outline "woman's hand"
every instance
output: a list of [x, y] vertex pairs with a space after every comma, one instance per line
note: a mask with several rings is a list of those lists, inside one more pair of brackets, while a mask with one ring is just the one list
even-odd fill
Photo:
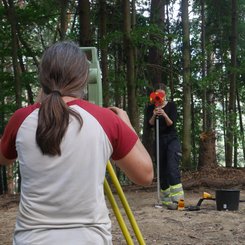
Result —
[[153, 112], [154, 116], [161, 116], [165, 117], [166, 115], [165, 111], [161, 108], [160, 107], [156, 107]]

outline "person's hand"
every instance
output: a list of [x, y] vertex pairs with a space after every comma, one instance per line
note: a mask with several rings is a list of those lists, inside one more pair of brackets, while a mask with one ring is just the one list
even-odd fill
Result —
[[165, 117], [166, 113], [165, 112], [162, 108], [158, 107], [156, 107], [153, 112], [154, 116], [161, 116]]

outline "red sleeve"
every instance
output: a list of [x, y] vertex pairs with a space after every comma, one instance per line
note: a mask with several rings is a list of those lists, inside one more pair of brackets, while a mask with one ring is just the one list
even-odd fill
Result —
[[133, 130], [128, 127], [125, 122], [121, 119], [113, 112], [109, 109], [100, 107], [96, 105], [83, 100], [76, 101], [67, 104], [70, 104], [68, 105], [77, 104], [80, 106], [92, 115], [93, 115], [103, 128], [112, 145], [113, 149], [112, 158], [114, 160], [118, 160], [122, 158], [128, 154], [136, 143], [138, 137]]
[[[115, 121], [117, 121], [116, 126], [117, 127], [116, 132], [116, 137], [111, 137], [111, 142], [113, 146], [113, 150], [112, 159], [114, 160], [118, 160], [122, 158], [128, 154], [136, 143], [137, 139], [138, 141], [138, 136], [117, 116], [115, 114], [116, 118]], [[110, 135], [107, 136], [110, 138]]]
[[31, 106], [17, 110], [12, 116], [6, 126], [4, 130], [3, 136], [1, 139], [1, 151], [4, 157], [8, 159], [13, 159], [17, 158], [17, 154], [15, 145], [17, 133], [22, 123], [25, 119], [32, 111], [36, 109], [38, 105], [36, 104]]
[[18, 129], [16, 122], [17, 120], [18, 122], [18, 110], [10, 119], [8, 123], [5, 128], [3, 136], [1, 140], [1, 151], [5, 158], [10, 159], [14, 159], [17, 157], [17, 153], [15, 147], [15, 142]]

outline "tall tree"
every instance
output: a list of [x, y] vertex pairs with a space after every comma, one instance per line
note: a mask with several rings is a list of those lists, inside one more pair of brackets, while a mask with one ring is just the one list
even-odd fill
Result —
[[149, 70], [149, 78], [152, 85], [156, 84], [160, 82], [166, 83], [166, 81], [163, 81], [163, 51], [164, 37], [163, 35], [164, 31], [165, 9], [165, 0], [152, 0], [151, 2], [150, 23], [158, 29], [158, 31], [153, 34], [154, 33], [151, 33], [150, 38], [155, 45], [150, 47], [149, 50], [149, 58], [148, 56], [149, 67], [148, 72]]
[[181, 15], [182, 19], [183, 37], [183, 143], [182, 148], [183, 154], [182, 159], [183, 167], [186, 169], [190, 169], [192, 168], [191, 159], [191, 152], [192, 148], [191, 139], [191, 123], [192, 125], [191, 118], [191, 84], [190, 61], [190, 40], [189, 25], [188, 0], [182, 0], [181, 3]]
[[242, 116], [241, 103], [239, 94], [238, 89], [236, 89], [237, 99], [237, 105], [238, 109], [239, 121], [241, 136], [242, 147], [243, 157], [244, 163], [245, 161], [245, 146], [244, 131]]
[[17, 17], [13, 0], [3, 0], [4, 6], [7, 13], [7, 18], [10, 24], [11, 28], [12, 40], [11, 40], [12, 60], [14, 74], [15, 88], [16, 107], [19, 108], [21, 107], [21, 84], [20, 75], [21, 77], [18, 59], [18, 41], [17, 30], [17, 26], [18, 20], [17, 22]]
[[236, 125], [236, 82], [237, 70], [236, 72], [237, 64], [237, 56], [236, 58], [237, 52], [236, 54], [237, 46], [237, 21], [238, 17], [237, 12], [237, 0], [232, 0], [232, 5], [231, 36], [231, 62], [230, 81], [229, 96], [228, 115], [227, 130], [226, 149], [226, 167], [232, 167], [233, 158], [234, 134], [235, 130], [234, 125]]
[[136, 85], [135, 80], [136, 82], [135, 73], [135, 60], [134, 45], [132, 41], [131, 34], [132, 29], [131, 28], [131, 14], [130, 2], [129, 0], [125, 0], [122, 5], [123, 9], [123, 32], [124, 48], [124, 52], [127, 60], [126, 65], [127, 69], [126, 73], [127, 79], [127, 91], [128, 107], [128, 111], [129, 117], [131, 121], [137, 132], [139, 132], [139, 128], [138, 111], [136, 96]]
[[[198, 168], [214, 167], [217, 166], [216, 151], [216, 137], [214, 129], [214, 114], [213, 112], [214, 110], [212, 106], [214, 105], [213, 94], [213, 87], [211, 82], [207, 85], [208, 82], [202, 82], [203, 86], [202, 87], [202, 120], [203, 124], [202, 133], [200, 134], [200, 138], [199, 157]], [[203, 81], [204, 81], [208, 74], [212, 70], [206, 65], [212, 63], [206, 61], [208, 60], [210, 61], [210, 54], [207, 58], [207, 53], [209, 54], [211, 53], [206, 51], [206, 38], [209, 39], [206, 35], [206, 18], [205, 13], [206, 13], [205, 9], [206, 5], [205, 4], [205, 0], [201, 0], [201, 55], [202, 59], [201, 65], [202, 77]]]
[[[17, 26], [18, 22], [14, 4], [13, 0], [3, 0], [4, 6], [7, 13], [7, 18], [10, 24], [11, 28], [11, 34], [12, 38], [11, 42], [12, 54], [12, 65], [14, 73], [14, 85], [15, 89], [16, 109], [21, 108], [22, 104], [21, 93], [22, 95], [21, 86], [21, 71], [20, 66], [18, 60], [18, 52], [19, 42], [17, 32]], [[8, 184], [8, 191], [12, 191], [13, 190], [12, 185], [13, 187], [13, 174], [12, 167], [6, 167], [8, 175], [8, 180], [7, 178]], [[21, 180], [20, 172], [18, 166], [18, 173], [19, 177], [18, 182], [18, 186], [20, 186]]]
[[99, 8], [100, 23], [99, 34], [99, 42], [101, 53], [101, 64], [102, 76], [103, 96], [104, 102], [103, 100], [103, 105], [107, 107], [108, 105], [109, 107], [109, 90], [108, 71], [108, 64], [107, 60], [108, 50], [107, 45], [105, 41], [107, 32], [107, 18], [106, 9], [107, 7], [106, 0], [99, 0], [98, 3], [100, 7]]
[[80, 28], [79, 31], [79, 43], [81, 47], [88, 47], [92, 45], [91, 31], [90, 22], [90, 4], [89, 0], [78, 0], [79, 21]]
[[168, 38], [168, 58], [169, 66], [167, 70], [169, 75], [168, 77], [169, 79], [169, 85], [171, 93], [170, 96], [171, 96], [171, 100], [173, 100], [174, 90], [174, 86], [173, 71], [174, 73], [173, 66], [173, 59], [172, 42], [172, 37], [170, 31], [170, 24], [169, 7], [169, 3], [166, 8], [166, 13], [167, 17], [166, 20], [167, 22], [166, 27]]
[[60, 40], [64, 40], [66, 36], [67, 26], [68, 25], [67, 10], [69, 1], [67, 0], [59, 0], [60, 10], [60, 26], [59, 30], [60, 36]]

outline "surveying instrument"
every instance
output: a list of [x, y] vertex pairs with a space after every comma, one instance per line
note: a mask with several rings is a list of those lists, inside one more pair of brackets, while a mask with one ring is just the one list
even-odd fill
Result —
[[[102, 88], [102, 75], [100, 67], [97, 53], [97, 49], [94, 47], [81, 47], [81, 50], [85, 53], [90, 64], [89, 70], [89, 74], [87, 90], [87, 100], [92, 103], [102, 106], [103, 105]], [[111, 178], [113, 184], [116, 190], [125, 211], [132, 227], [139, 245], [145, 245], [145, 242], [130, 207], [120, 184], [113, 168], [109, 160], [107, 166], [107, 170]], [[105, 193], [110, 203], [119, 225], [121, 230], [128, 245], [134, 245], [134, 243], [119, 208], [106, 178], [104, 182], [104, 187]]]

